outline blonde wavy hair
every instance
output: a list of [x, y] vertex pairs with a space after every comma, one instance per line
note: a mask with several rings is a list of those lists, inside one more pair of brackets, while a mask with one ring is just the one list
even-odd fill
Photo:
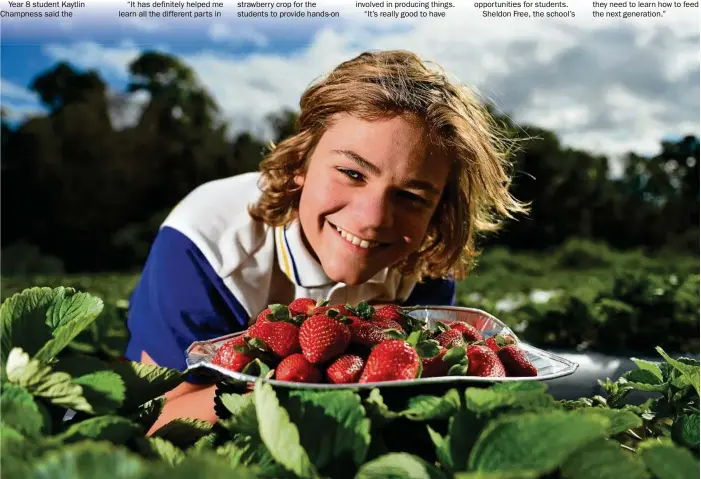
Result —
[[311, 85], [302, 96], [294, 135], [274, 146], [260, 164], [262, 197], [248, 209], [251, 216], [272, 226], [288, 225], [296, 216], [302, 190], [293, 179], [305, 172], [315, 146], [337, 114], [346, 113], [367, 120], [386, 119], [410, 113], [422, 120], [432, 146], [438, 148], [453, 160], [453, 168], [420, 249], [392, 267], [418, 280], [451, 276], [457, 280], [464, 279], [478, 256], [476, 241], [480, 234], [498, 230], [505, 219], [514, 218], [515, 214], [527, 212], [527, 205], [516, 200], [509, 192], [511, 181], [509, 156], [511, 143], [499, 133], [492, 116], [467, 87], [450, 81], [440, 68], [431, 68], [415, 54], [405, 51], [365, 52], [339, 65], [330, 74]]

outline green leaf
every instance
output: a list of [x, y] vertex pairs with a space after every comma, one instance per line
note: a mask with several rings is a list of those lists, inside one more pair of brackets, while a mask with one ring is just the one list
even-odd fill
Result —
[[324, 391], [314, 391], [297, 390], [290, 392], [288, 399], [282, 403], [299, 430], [301, 446], [305, 449], [310, 459], [317, 468], [321, 469], [345, 455], [351, 456], [357, 466], [364, 463], [371, 440], [370, 431], [370, 420], [365, 417], [365, 411], [357, 394], [348, 390]]
[[148, 479], [190, 479], [203, 477], [209, 479], [254, 479], [258, 476], [252, 471], [240, 466], [234, 468], [227, 462], [225, 457], [219, 456], [211, 452], [207, 452], [197, 456], [188, 456], [174, 467], [163, 465], [160, 469], [157, 474], [150, 474]]
[[85, 442], [66, 446], [41, 458], [34, 464], [32, 477], [36, 479], [56, 479], [60, 478], [81, 479], [109, 478], [120, 479], [136, 479], [145, 478], [146, 464], [140, 457], [112, 444], [102, 443]]
[[472, 449], [478, 438], [479, 434], [484, 427], [486, 420], [478, 417], [472, 412], [465, 409], [460, 409], [449, 421], [447, 443], [447, 447], [450, 453], [452, 469], [456, 471], [463, 471], [468, 469], [468, 452]]
[[686, 364], [684, 362], [673, 359], [667, 355], [665, 351], [659, 346], [654, 349], [667, 361], [668, 365], [669, 364], [681, 373], [681, 374], [696, 391], [697, 395], [699, 394], [700, 370], [698, 365]]
[[642, 369], [635, 369], [627, 372], [622, 375], [627, 381], [636, 385], [647, 386], [661, 386], [663, 392], [666, 386], [664, 384], [655, 374], [648, 370]]
[[126, 389], [121, 377], [117, 374], [111, 371], [98, 371], [91, 374], [85, 375], [74, 379], [74, 383], [79, 384], [83, 389], [83, 395], [96, 414], [107, 414], [114, 413], [124, 403]]
[[698, 448], [700, 441], [700, 431], [700, 418], [699, 413], [693, 413], [689, 414], [683, 414], [675, 418], [672, 428], [672, 438], [677, 442], [687, 447]]
[[454, 476], [454, 479], [532, 479], [538, 477], [538, 475], [523, 473], [496, 473], [496, 474], [481, 472], [468, 472], [466, 473], [459, 473]]
[[660, 368], [660, 363], [634, 358], [630, 359], [641, 369], [639, 370], [647, 371], [658, 379], [659, 383], [664, 382], [662, 372]]
[[160, 437], [150, 437], [145, 438], [145, 442], [148, 446], [150, 454], [171, 466], [175, 466], [176, 465], [185, 459], [185, 453], [169, 441]]
[[125, 397], [120, 412], [131, 412], [141, 405], [166, 393], [182, 383], [185, 374], [178, 370], [146, 364], [134, 361], [127, 361], [108, 365], [110, 369], [120, 376], [125, 386]]
[[386, 405], [379, 389], [374, 388], [370, 393], [364, 402], [368, 417], [370, 418], [372, 424], [379, 427], [401, 416], [401, 413], [390, 410], [388, 406]]
[[468, 388], [465, 390], [466, 408], [480, 414], [488, 414], [503, 409], [512, 409], [525, 411], [542, 409], [547, 408], [556, 408], [557, 404], [551, 396], [544, 393], [540, 390], [521, 392], [514, 386], [514, 390], [491, 388]]
[[665, 439], [649, 439], [639, 444], [637, 451], [642, 458], [648, 469], [659, 479], [682, 479], [699, 478], [700, 472], [699, 461], [687, 450], [674, 444], [671, 440]]
[[271, 385], [258, 380], [253, 393], [259, 427], [259, 435], [275, 460], [286, 468], [302, 478], [315, 478], [319, 476], [307, 453], [301, 446], [299, 432], [296, 426], [292, 423], [286, 410], [282, 408]]
[[150, 430], [155, 423], [162, 411], [166, 401], [165, 397], [159, 397], [143, 404], [128, 418], [138, 424], [146, 431]]
[[221, 421], [221, 424], [227, 429], [235, 433], [242, 433], [248, 435], [254, 436], [258, 434], [258, 423], [252, 394], [236, 394], [224, 393], [216, 396], [221, 404], [232, 415]]
[[445, 438], [435, 431], [429, 426], [427, 426], [429, 436], [435, 447], [436, 451], [436, 455], [440, 463], [447, 469], [453, 469], [454, 465], [452, 459], [450, 449], [450, 443], [447, 437]]
[[208, 422], [191, 418], [178, 418], [171, 421], [161, 427], [153, 433], [152, 437], [162, 437], [180, 448], [185, 449], [191, 446], [200, 439], [211, 431], [213, 425]]
[[52, 337], [51, 330], [46, 323], [46, 312], [54, 299], [55, 293], [51, 288], [31, 288], [16, 294], [5, 300], [0, 308], [0, 356], [4, 365], [10, 351], [14, 348], [21, 348], [33, 357]]
[[210, 451], [214, 449], [217, 443], [220, 436], [217, 432], [210, 432], [210, 433], [202, 437], [195, 442], [187, 451], [188, 455], [189, 454], [197, 455], [203, 452]]
[[44, 420], [37, 404], [30, 393], [24, 387], [8, 383], [2, 386], [2, 393], [0, 397], [0, 410], [2, 414], [2, 420], [3, 426], [7, 425], [13, 428], [20, 433], [27, 436], [34, 437], [39, 436], [42, 431]]
[[553, 410], [512, 416], [503, 416], [490, 422], [484, 429], [469, 455], [468, 464], [468, 471], [495, 473], [522, 473], [542, 475], [551, 472], [561, 465], [570, 454], [580, 447], [595, 439], [605, 437], [610, 423], [602, 417], [557, 411]]
[[443, 397], [425, 395], [415, 396], [409, 399], [407, 407], [401, 414], [409, 419], [416, 421], [423, 421], [437, 419], [446, 419], [456, 413], [460, 406], [460, 396], [456, 389], [451, 389]]
[[83, 396], [83, 391], [81, 386], [73, 382], [71, 376], [62, 372], [53, 372], [50, 366], [44, 365], [37, 360], [29, 359], [29, 355], [18, 348], [13, 348], [8, 355], [5, 374], [7, 381], [23, 387], [34, 396], [45, 398], [56, 405], [84, 412], [93, 413], [92, 408]]
[[231, 466], [252, 466], [261, 477], [269, 477], [283, 479], [296, 477], [276, 462], [269, 451], [259, 439], [248, 436], [237, 435], [232, 441], [229, 441], [216, 448], [215, 452], [217, 456], [225, 458]]
[[575, 451], [565, 462], [562, 467], [562, 474], [565, 479], [588, 479], [592, 478], [603, 479], [646, 479], [650, 477], [642, 461], [634, 455], [624, 451], [616, 441], [596, 440]]
[[267, 376], [270, 371], [270, 367], [258, 358], [256, 358], [245, 366], [241, 372], [244, 374], [246, 374], [262, 378]]
[[624, 432], [629, 429], [634, 429], [639, 427], [643, 424], [641, 418], [632, 412], [624, 410], [601, 408], [588, 408], [575, 411], [574, 414], [597, 415], [609, 421], [608, 435], [611, 436]]
[[104, 306], [101, 299], [86, 293], [76, 293], [70, 287], [59, 293], [47, 311], [47, 323], [52, 330], [52, 335], [54, 339], [45, 344], [42, 348], [34, 357], [40, 360], [49, 360], [55, 358], [64, 348], [96, 319], [102, 311]]
[[506, 391], [518, 393], [545, 393], [547, 389], [546, 384], [542, 382], [530, 381], [510, 381], [506, 382], [498, 383], [490, 387], [493, 391]]
[[64, 432], [56, 437], [56, 440], [68, 443], [74, 443], [86, 440], [104, 440], [109, 441], [115, 444], [123, 444], [136, 434], [142, 434], [140, 428], [134, 423], [125, 418], [118, 416], [101, 416], [92, 418], [73, 424]]
[[437, 479], [446, 478], [436, 468], [419, 457], [406, 453], [391, 453], [379, 457], [363, 465], [356, 474], [355, 479]]

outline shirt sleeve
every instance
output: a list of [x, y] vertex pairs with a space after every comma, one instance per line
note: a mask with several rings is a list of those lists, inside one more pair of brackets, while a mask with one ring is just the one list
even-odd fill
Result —
[[452, 277], [445, 279], [428, 279], [416, 285], [410, 295], [402, 306], [431, 305], [454, 306], [456, 297], [456, 285]]
[[185, 351], [194, 341], [206, 340], [245, 329], [248, 319], [247, 312], [226, 286], [198, 248], [183, 234], [173, 228], [163, 227], [156, 236], [140, 279], [130, 299], [128, 319], [127, 324], [131, 334], [125, 355], [129, 360], [140, 361], [142, 350], [147, 352], [158, 365], [181, 370], [186, 370]]

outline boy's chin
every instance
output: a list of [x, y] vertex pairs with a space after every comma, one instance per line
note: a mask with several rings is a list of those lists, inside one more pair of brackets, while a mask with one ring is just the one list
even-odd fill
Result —
[[336, 282], [342, 283], [353, 286], [365, 283], [367, 281], [373, 277], [380, 270], [357, 270], [350, 268], [346, 265], [337, 265], [337, 267], [330, 265], [324, 268], [326, 273], [329, 278]]

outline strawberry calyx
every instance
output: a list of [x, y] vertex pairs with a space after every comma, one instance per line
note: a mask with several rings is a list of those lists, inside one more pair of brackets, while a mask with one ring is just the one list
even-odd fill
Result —
[[467, 375], [469, 363], [466, 347], [461, 346], [455, 346], [447, 350], [442, 359], [443, 362], [447, 363], [448, 367], [447, 376], [463, 376]]
[[347, 325], [353, 323], [353, 320], [347, 316], [341, 313], [341, 311], [335, 308], [331, 308], [323, 313], [325, 315], [335, 320]]
[[320, 307], [324, 307], [328, 305], [330, 302], [329, 300], [325, 300], [321, 298], [319, 298], [316, 303], [316, 308]]
[[394, 328], [389, 328], [391, 329], [383, 329], [382, 331], [388, 339], [405, 339], [407, 338], [406, 333], [405, 333]]
[[255, 350], [266, 353], [271, 351], [271, 349], [262, 338], [249, 338], [246, 343], [246, 346], [243, 347], [249, 347], [249, 350]]
[[274, 370], [273, 370], [264, 362], [258, 358], [256, 358], [245, 366], [241, 372], [241, 373], [257, 377], [269, 379], [274, 374]]
[[364, 320], [369, 321], [371, 320], [375, 313], [375, 308], [366, 301], [362, 301], [355, 307], [353, 307], [349, 304], [345, 305], [346, 309], [354, 315]]
[[450, 330], [451, 328], [445, 323], [441, 321], [439, 321], [435, 323], [435, 330], [436, 334], [439, 334]]
[[280, 321], [290, 321], [291, 317], [290, 312], [288, 307], [282, 304], [272, 304], [267, 307], [270, 309], [270, 313], [265, 316], [267, 320], [271, 322]]
[[405, 341], [415, 349], [419, 357], [419, 365], [416, 378], [420, 378], [423, 373], [423, 359], [432, 359], [438, 356], [441, 352], [441, 347], [438, 342], [430, 338], [427, 331], [418, 330], [411, 332]]

